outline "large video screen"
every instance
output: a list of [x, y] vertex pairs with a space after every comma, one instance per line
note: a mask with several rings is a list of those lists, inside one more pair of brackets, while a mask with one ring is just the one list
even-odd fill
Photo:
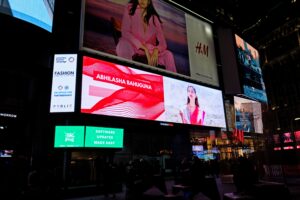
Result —
[[262, 71], [260, 64], [260, 59], [258, 51], [240, 37], [239, 36], [235, 34], [235, 38], [237, 50], [237, 55], [238, 63], [241, 65], [243, 81], [243, 90], [245, 95], [249, 97], [265, 103], [267, 103], [267, 97], [265, 89], [265, 86], [263, 78]]
[[263, 133], [262, 113], [261, 104], [260, 102], [255, 101], [244, 98], [234, 96], [234, 104], [236, 120], [235, 123], [236, 129], [241, 130], [245, 132], [259, 133]]
[[[148, 5], [138, 5], [138, 1], [118, 0], [119, 1], [103, 0], [86, 0], [84, 5], [82, 22], [81, 49], [95, 53], [95, 52], [131, 63], [137, 64], [138, 66], [171, 72], [187, 76], [204, 83], [215, 86], [219, 86], [215, 50], [213, 36], [213, 32], [211, 24], [201, 20], [197, 17], [188, 14], [165, 1], [161, 0], [150, 0]], [[141, 17], [147, 8], [146, 16]]]
[[188, 82], [171, 78], [137, 69], [108, 62], [85, 56], [83, 57], [82, 78], [81, 107], [81, 113], [95, 114], [130, 118], [171, 122], [216, 127], [226, 127], [222, 93], [221, 90], [214, 89]]
[[2, 0], [0, 6], [0, 12], [14, 17], [25, 21], [35, 25], [48, 31], [48, 32], [52, 32], [53, 17], [55, 0]]

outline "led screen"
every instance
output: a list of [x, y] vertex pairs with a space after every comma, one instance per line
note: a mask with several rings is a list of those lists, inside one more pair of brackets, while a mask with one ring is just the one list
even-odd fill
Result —
[[83, 147], [84, 145], [84, 126], [56, 126], [55, 128], [55, 132], [54, 147], [56, 148], [75, 147]]
[[148, 72], [84, 56], [83, 58], [81, 108], [81, 112], [84, 113], [123, 117], [130, 118], [181, 123], [217, 127], [226, 127], [222, 93], [222, 91], [179, 80]]
[[291, 132], [286, 132], [282, 134], [283, 139], [283, 143], [288, 143], [293, 142], [293, 140]]
[[237, 97], [235, 95], [234, 100], [235, 114], [236, 118], [235, 123], [236, 129], [241, 130], [245, 131], [243, 132], [248, 132], [263, 133], [262, 113], [261, 108], [261, 103], [251, 100], [245, 98]]
[[56, 54], [54, 57], [53, 73], [52, 78], [52, 84], [50, 108], [50, 112], [53, 113], [70, 112], [74, 112], [75, 106], [75, 93], [76, 83], [77, 61], [77, 54]]
[[[188, 14], [180, 10], [163, 0], [152, 0], [150, 5], [152, 9], [149, 14], [154, 13], [154, 15], [149, 15], [148, 26], [141, 19], [141, 6], [134, 6], [134, 4], [128, 4], [128, 0], [113, 1], [109, 0], [86, 0], [84, 10], [83, 17], [81, 43], [82, 49], [107, 55], [130, 63], [134, 63], [155, 69], [163, 70], [189, 76], [199, 81], [215, 86], [219, 85], [212, 27], [210, 24]], [[157, 63], [155, 59], [150, 58], [157, 58]]]
[[2, 0], [0, 6], [0, 12], [17, 18], [33, 24], [46, 30], [50, 32], [52, 32], [53, 15], [54, 11], [54, 6], [55, 0]]
[[85, 147], [93, 147], [112, 148], [122, 148], [123, 146], [123, 138], [124, 130], [122, 129], [115, 128], [99, 127], [95, 127], [87, 126], [86, 128], [85, 143]]
[[1, 150], [0, 151], [0, 158], [9, 158], [13, 157], [14, 151], [13, 149], [3, 149]]
[[294, 134], [295, 140], [298, 142], [300, 142], [300, 131], [295, 131]]
[[265, 89], [265, 85], [263, 79], [262, 70], [260, 64], [260, 59], [258, 51], [241, 38], [237, 35], [235, 35], [235, 39], [237, 48], [237, 56], [239, 64], [241, 65], [243, 81], [243, 86], [244, 94], [249, 97], [257, 100], [263, 102], [267, 102], [267, 98]]
[[192, 145], [192, 151], [196, 151], [194, 152], [199, 151], [203, 151], [204, 150], [203, 145]]

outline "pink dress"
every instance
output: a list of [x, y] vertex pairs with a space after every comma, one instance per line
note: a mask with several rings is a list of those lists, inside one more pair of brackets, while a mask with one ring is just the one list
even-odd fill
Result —
[[[124, 13], [122, 23], [122, 36], [119, 41], [116, 48], [117, 55], [124, 58], [131, 59], [133, 55], [137, 53], [140, 54], [145, 54], [140, 48], [143, 43], [148, 49], [151, 54], [156, 47], [159, 51], [158, 60], [158, 64], [165, 66], [168, 71], [176, 72], [176, 68], [174, 59], [173, 55], [167, 48], [167, 44], [165, 39], [163, 33], [161, 25], [157, 16], [152, 16], [149, 20], [149, 24], [145, 31], [141, 16], [142, 10], [138, 5], [133, 16], [129, 15], [130, 7], [131, 9], [131, 4], [129, 4]], [[158, 41], [159, 45], [156, 45], [157, 39]]]

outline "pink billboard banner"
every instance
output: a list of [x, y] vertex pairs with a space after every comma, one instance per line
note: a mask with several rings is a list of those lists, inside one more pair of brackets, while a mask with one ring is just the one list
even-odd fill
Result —
[[219, 90], [180, 80], [164, 76], [117, 64], [85, 56], [83, 56], [81, 103], [81, 113], [94, 114], [129, 118], [151, 120], [167, 122], [217, 127], [226, 127], [224, 107], [223, 104], [222, 92]]
[[162, 76], [119, 65], [95, 59], [88, 57], [84, 57], [83, 64], [83, 77], [82, 100], [81, 112], [86, 113], [108, 115], [142, 119], [155, 120], [164, 110], [163, 101], [164, 103], [163, 90], [163, 85]]

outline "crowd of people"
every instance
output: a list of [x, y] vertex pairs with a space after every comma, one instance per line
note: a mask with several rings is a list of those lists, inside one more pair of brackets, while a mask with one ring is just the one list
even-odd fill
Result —
[[[200, 192], [209, 196], [217, 191], [212, 191], [213, 185], [213, 180], [223, 174], [233, 174], [233, 178], [237, 191], [241, 193], [249, 191], [253, 185], [259, 181], [259, 169], [251, 160], [245, 157], [229, 160], [210, 160], [206, 161], [194, 156], [181, 158], [177, 161], [171, 162], [171, 173], [166, 174], [158, 159], [148, 159], [140, 158], [132, 160], [125, 164], [121, 163], [116, 163], [99, 159], [95, 159], [96, 175], [96, 184], [100, 193], [111, 198], [116, 198], [116, 193], [124, 189], [120, 185], [126, 186], [126, 197], [128, 200], [133, 199], [142, 199], [144, 192], [152, 187], [156, 187], [163, 195], [168, 193], [165, 181], [167, 176], [174, 178], [174, 184], [178, 184], [190, 187], [190, 195], [191, 197]], [[18, 159], [7, 161], [1, 160], [0, 166], [1, 168], [1, 194], [6, 194], [14, 199], [38, 199], [42, 197], [45, 198], [63, 199], [63, 185], [60, 172], [62, 169], [56, 171], [52, 168], [46, 165], [35, 167], [29, 167], [28, 160], [18, 158]]]

